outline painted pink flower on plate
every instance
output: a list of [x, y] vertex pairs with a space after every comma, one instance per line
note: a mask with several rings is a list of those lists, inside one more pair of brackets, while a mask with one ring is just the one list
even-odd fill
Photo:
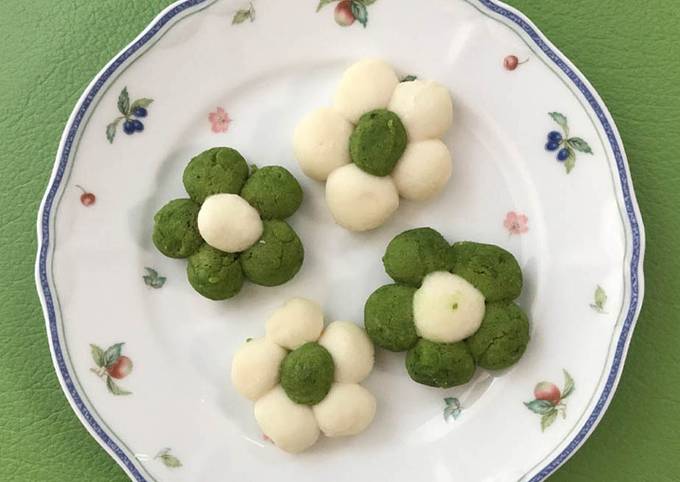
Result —
[[221, 107], [217, 107], [215, 112], [209, 113], [208, 118], [211, 124], [211, 130], [215, 133], [223, 133], [227, 131], [232, 120], [227, 112]]
[[528, 217], [524, 214], [517, 213], [513, 211], [508, 212], [504, 221], [504, 227], [509, 231], [510, 235], [519, 235], [528, 232], [529, 229], [528, 224]]

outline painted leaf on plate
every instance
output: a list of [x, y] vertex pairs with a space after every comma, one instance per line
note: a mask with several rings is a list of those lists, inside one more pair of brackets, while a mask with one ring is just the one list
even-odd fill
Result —
[[363, 28], [367, 26], [368, 17], [368, 13], [365, 5], [357, 0], [353, 0], [351, 3], [351, 10], [352, 14], [358, 22], [362, 24]]
[[561, 400], [563, 400], [569, 396], [574, 390], [575, 386], [574, 381], [571, 375], [565, 370], [563, 370], [565, 381], [565, 383], [562, 391]]
[[558, 414], [558, 410], [552, 409], [551, 411], [545, 414], [541, 417], [541, 430], [543, 431], [551, 425], [553, 424]]
[[549, 114], [552, 119], [562, 128], [564, 132], [568, 132], [567, 117], [562, 114], [558, 112], [550, 112]]
[[104, 351], [98, 346], [90, 343], [92, 357], [97, 367], [103, 367], [105, 366], [104, 355]]
[[110, 376], [106, 376], [106, 384], [109, 391], [114, 395], [120, 396], [124, 395], [128, 395], [132, 393], [119, 387]]
[[543, 415], [548, 413], [554, 409], [553, 404], [546, 400], [533, 400], [530, 402], [524, 402], [527, 408], [529, 408], [532, 412]]
[[320, 0], [317, 6], [316, 12], [320, 11], [324, 6], [337, 1], [339, 0]]
[[153, 99], [147, 98], [141, 98], [136, 100], [131, 104], [130, 111], [134, 113], [135, 110], [140, 107], [146, 108], [147, 107], [153, 102]]
[[592, 154], [593, 152], [588, 143], [583, 139], [579, 137], [572, 137], [567, 140], [567, 142], [572, 148], [576, 150], [584, 153], [588, 153]]
[[121, 355], [122, 347], [124, 343], [116, 343], [108, 348], [104, 353], [104, 366], [108, 367], [116, 361]]
[[125, 116], [128, 116], [130, 112], [130, 101], [128, 92], [125, 86], [120, 93], [118, 99], [117, 106], [120, 113]]

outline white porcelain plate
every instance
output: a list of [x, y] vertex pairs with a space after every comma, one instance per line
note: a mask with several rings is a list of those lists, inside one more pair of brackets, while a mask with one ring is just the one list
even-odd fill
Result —
[[[642, 299], [643, 230], [621, 141], [610, 116], [596, 92], [568, 60], [519, 12], [493, 0], [365, 0], [284, 2], [272, 0], [186, 0], [165, 9], [139, 37], [105, 67], [83, 94], [67, 125], [39, 217], [37, 275], [56, 370], [68, 399], [85, 426], [134, 480], [197, 481], [246, 480], [538, 481], [544, 479], [570, 456], [593, 430], [613, 395]], [[478, 371], [472, 383], [446, 391], [414, 384], [405, 373], [402, 354], [378, 352], [376, 368], [365, 384], [378, 398], [378, 415], [369, 430], [351, 439], [325, 439], [301, 456], [286, 455], [262, 437], [253, 417], [251, 403], [237, 396], [228, 379], [231, 354], [248, 337], [261, 335], [267, 314], [291, 296], [305, 296], [321, 303], [329, 319], [349, 319], [361, 324], [364, 301], [375, 288], [388, 282], [380, 261], [386, 245], [395, 234], [416, 226], [432, 226], [451, 241], [470, 240], [499, 244], [517, 255], [527, 278], [520, 303], [530, 313], [532, 338], [522, 361], [502, 374]], [[442, 195], [428, 203], [404, 203], [388, 223], [370, 233], [352, 234], [334, 225], [323, 199], [323, 186], [303, 176], [293, 159], [291, 141], [293, 126], [310, 110], [327, 104], [345, 67], [368, 56], [384, 58], [402, 74], [435, 80], [449, 87], [454, 101], [454, 126], [444, 139], [454, 156], [454, 175]], [[304, 242], [307, 257], [300, 273], [289, 283], [276, 289], [247, 285], [238, 297], [220, 303], [201, 298], [186, 282], [185, 262], [162, 257], [151, 244], [152, 216], [166, 201], [183, 195], [181, 172], [191, 156], [210, 146], [234, 146], [253, 164], [282, 164], [294, 173], [305, 189], [304, 205], [290, 220]], [[146, 108], [143, 131], [126, 134], [120, 109], [127, 114], [129, 105]], [[568, 139], [568, 158], [561, 163], [545, 146], [551, 130]]]

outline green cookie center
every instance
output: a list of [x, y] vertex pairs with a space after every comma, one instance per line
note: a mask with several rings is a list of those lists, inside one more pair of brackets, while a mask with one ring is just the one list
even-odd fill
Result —
[[334, 364], [330, 353], [318, 343], [308, 342], [287, 355], [281, 365], [280, 378], [282, 386], [289, 398], [297, 404], [314, 405], [322, 401], [330, 390], [334, 375]]
[[376, 109], [361, 116], [350, 137], [350, 154], [353, 162], [367, 173], [378, 176], [385, 176], [391, 173], [406, 147], [407, 141], [406, 131], [398, 116], [394, 113], [385, 109]]

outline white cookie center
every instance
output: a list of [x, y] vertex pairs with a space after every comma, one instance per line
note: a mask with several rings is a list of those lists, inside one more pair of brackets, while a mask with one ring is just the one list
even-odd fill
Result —
[[414, 311], [414, 319], [417, 332], [420, 336], [433, 342], [446, 343], [458, 342], [472, 335], [479, 329], [485, 313], [485, 299], [481, 292], [463, 278], [454, 274], [442, 271], [428, 274], [424, 279], [421, 286], [414, 295], [413, 305]]

